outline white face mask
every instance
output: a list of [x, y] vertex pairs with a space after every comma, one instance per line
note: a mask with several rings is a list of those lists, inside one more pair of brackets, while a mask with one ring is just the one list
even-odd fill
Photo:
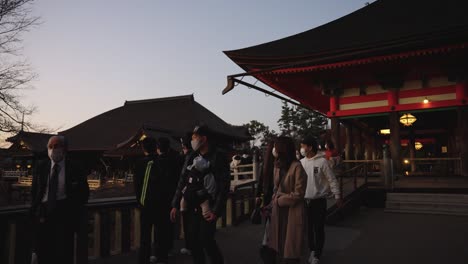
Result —
[[196, 151], [198, 151], [203, 144], [199, 139], [195, 139], [191, 141], [191, 145], [193, 150]]
[[57, 148], [55, 149], [48, 149], [48, 155], [50, 159], [54, 162], [60, 162], [64, 157], [64, 152], [62, 148]]
[[301, 155], [305, 157], [307, 154], [306, 150], [303, 148], [301, 148], [300, 151]]
[[278, 158], [278, 154], [275, 147], [274, 149], [273, 147], [272, 151], [272, 155], [276, 158]]

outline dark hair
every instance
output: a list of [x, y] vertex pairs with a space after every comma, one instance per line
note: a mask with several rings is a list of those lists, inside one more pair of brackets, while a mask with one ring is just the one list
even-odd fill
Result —
[[306, 145], [312, 147], [313, 152], [315, 152], [315, 154], [318, 150], [318, 144], [316, 139], [312, 137], [308, 136], [310, 137], [304, 137], [306, 138], [302, 139], [301, 143]]
[[141, 144], [144, 150], [145, 151], [151, 154], [155, 153], [157, 145], [156, 139], [152, 137], [146, 137], [142, 142], [141, 140]]
[[186, 135], [185, 136], [180, 138], [180, 140], [182, 147], [184, 147], [190, 150], [192, 149], [191, 145], [191, 141], [192, 133], [186, 133]]
[[200, 125], [195, 127], [192, 133], [195, 134], [202, 136], [206, 136], [208, 139], [211, 138], [212, 132], [206, 125]]
[[290, 166], [295, 159], [296, 161], [296, 150], [294, 142], [291, 137], [280, 136], [282, 137], [278, 137], [275, 141], [275, 148], [278, 155], [277, 160], [276, 158], [275, 166], [286, 170], [289, 169]]
[[60, 140], [63, 146], [64, 150], [68, 151], [68, 145], [69, 147], [68, 141], [66, 137], [62, 135], [54, 135], [50, 137], [48, 141], [47, 146], [47, 148], [49, 144], [51, 139], [55, 137], [56, 138]]
[[170, 142], [168, 138], [164, 137], [160, 137], [158, 140], [158, 148], [159, 148], [161, 152], [168, 152], [170, 148]]

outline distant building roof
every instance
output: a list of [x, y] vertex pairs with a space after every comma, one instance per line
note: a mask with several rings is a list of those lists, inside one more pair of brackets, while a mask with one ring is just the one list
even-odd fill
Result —
[[34, 153], [41, 153], [47, 151], [47, 144], [50, 137], [54, 136], [53, 134], [41, 133], [21, 131], [14, 136], [13, 136], [6, 139], [7, 142], [11, 142], [12, 144], [9, 149], [11, 151], [30, 151]]
[[452, 0], [378, 0], [352, 13], [323, 25], [301, 33], [271, 42], [237, 50], [225, 51], [225, 54], [246, 71], [267, 69], [276, 67], [283, 68], [331, 63], [358, 58], [383, 55], [414, 50], [468, 42], [468, 17], [465, 12], [468, 8], [468, 1]]
[[244, 129], [237, 128], [230, 125], [221, 119], [213, 113], [195, 101], [193, 95], [182, 96], [144, 100], [132, 101], [126, 101], [124, 105], [94, 117], [74, 127], [59, 133], [66, 136], [69, 142], [70, 150], [87, 150], [106, 151], [116, 149], [118, 145], [131, 139], [145, 126], [149, 126], [161, 128], [171, 132], [173, 136], [182, 136], [193, 129], [196, 125], [205, 124], [217, 133], [235, 140], [244, 141], [249, 139], [248, 132]]

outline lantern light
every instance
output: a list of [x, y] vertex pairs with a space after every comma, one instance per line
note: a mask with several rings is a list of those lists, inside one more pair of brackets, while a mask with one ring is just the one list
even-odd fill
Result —
[[424, 104], [428, 104], [429, 102], [428, 98], [426, 96], [425, 99], [423, 101]]
[[409, 113], [407, 113], [400, 117], [400, 123], [401, 123], [405, 126], [411, 126], [417, 119], [416, 117]]
[[415, 142], [415, 149], [418, 150], [422, 149], [423, 145], [421, 142]]
[[391, 129], [381, 129], [380, 132], [381, 135], [389, 135], [391, 131], [389, 130]]

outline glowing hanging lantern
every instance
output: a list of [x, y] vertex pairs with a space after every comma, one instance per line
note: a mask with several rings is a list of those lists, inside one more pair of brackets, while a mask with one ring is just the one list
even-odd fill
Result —
[[391, 129], [381, 129], [380, 132], [381, 135], [389, 135], [391, 131], [389, 130]]
[[400, 117], [400, 123], [401, 123], [405, 126], [410, 126], [417, 120], [416, 117], [411, 114], [407, 113]]
[[415, 149], [418, 150], [422, 149], [423, 145], [421, 142], [415, 142]]

